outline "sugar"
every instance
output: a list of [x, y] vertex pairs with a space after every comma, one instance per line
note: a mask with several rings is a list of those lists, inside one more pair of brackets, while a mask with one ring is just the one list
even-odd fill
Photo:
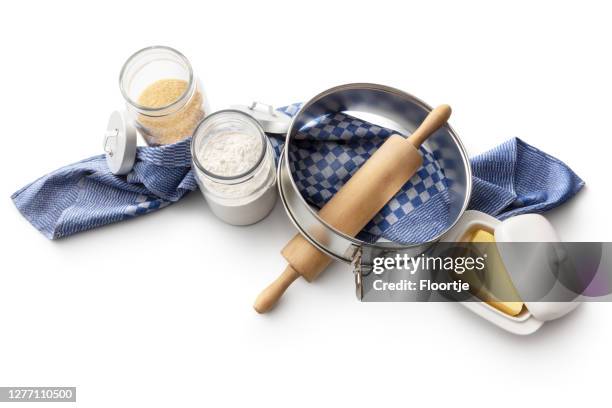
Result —
[[[197, 88], [188, 102], [178, 110], [167, 115], [157, 117], [140, 114], [138, 118], [143, 135], [149, 144], [169, 144], [177, 142], [192, 135], [193, 131], [204, 116], [202, 105], [203, 100], [201, 92]], [[161, 79], [152, 83], [142, 91], [138, 99], [138, 104], [147, 108], [153, 109], [165, 107], [180, 99], [188, 89], [188, 82], [180, 79]]]

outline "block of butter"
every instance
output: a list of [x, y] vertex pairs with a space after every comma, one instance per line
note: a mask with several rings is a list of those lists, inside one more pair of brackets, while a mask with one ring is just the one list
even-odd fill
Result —
[[[487, 254], [486, 265], [486, 270], [483, 276], [478, 279], [478, 287], [474, 289], [474, 294], [490, 305], [507, 314], [513, 316], [519, 315], [523, 308], [523, 304], [506, 270], [500, 255], [495, 245], [495, 239], [493, 234], [483, 229], [479, 229], [473, 232], [469, 241], [478, 249], [480, 243], [482, 243], [481, 250]], [[475, 280], [473, 275], [470, 280]]]

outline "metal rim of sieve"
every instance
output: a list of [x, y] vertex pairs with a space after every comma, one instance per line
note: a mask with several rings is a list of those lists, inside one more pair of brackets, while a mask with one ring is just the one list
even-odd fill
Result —
[[[322, 92], [303, 104], [292, 120], [286, 138], [286, 142], [279, 160], [277, 171], [278, 187], [281, 200], [289, 218], [301, 235], [317, 248], [331, 257], [350, 264], [363, 247], [385, 250], [407, 250], [416, 255], [422, 253], [433, 243], [437, 241], [453, 227], [467, 208], [471, 193], [472, 185], [471, 168], [468, 154], [456, 132], [447, 124], [445, 128], [450, 136], [452, 143], [459, 153], [461, 166], [465, 176], [465, 184], [463, 194], [463, 200], [455, 218], [443, 231], [429, 241], [421, 243], [409, 244], [402, 244], [391, 242], [369, 243], [350, 236], [339, 231], [320, 218], [317, 211], [309, 205], [301, 194], [292, 175], [288, 158], [289, 152], [289, 147], [294, 135], [306, 121], [303, 117], [310, 107], [324, 99], [346, 91], [369, 93], [376, 92], [388, 94], [407, 104], [415, 105], [423, 110], [423, 116], [433, 109], [426, 103], [410, 94], [388, 86], [369, 83], [352, 83], [334, 87]], [[326, 111], [328, 113], [336, 113], [350, 110], [354, 106], [338, 104], [344, 109]], [[360, 108], [369, 104], [361, 99], [358, 104]]]

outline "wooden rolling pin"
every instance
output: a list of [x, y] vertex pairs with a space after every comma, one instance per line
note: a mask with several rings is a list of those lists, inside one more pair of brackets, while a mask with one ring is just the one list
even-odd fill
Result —
[[[392, 135], [381, 146], [318, 213], [321, 218], [338, 230], [353, 237], [362, 230], [365, 226], [386, 204], [416, 172], [422, 166], [422, 158], [418, 150], [420, 146], [429, 136], [446, 123], [452, 111], [449, 105], [441, 105], [431, 111], [420, 126], [406, 139], [399, 135]], [[271, 309], [292, 282], [296, 280], [300, 275], [310, 283], [331, 263], [332, 259], [309, 243], [303, 236], [297, 233], [281, 252], [289, 264], [283, 273], [257, 297], [254, 307], [257, 312], [264, 313]]]

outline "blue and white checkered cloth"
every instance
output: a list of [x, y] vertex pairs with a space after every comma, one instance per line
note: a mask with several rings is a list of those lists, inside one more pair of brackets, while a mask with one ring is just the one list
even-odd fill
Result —
[[[289, 149], [289, 161], [292, 173], [297, 185], [303, 196], [307, 198], [310, 204], [320, 208], [342, 187], [371, 155], [395, 132], [350, 116], [343, 113], [338, 113], [321, 118], [315, 123], [300, 131]], [[412, 243], [427, 241], [447, 228], [450, 221], [448, 215], [441, 213], [438, 222], [431, 223], [431, 217], [411, 221], [411, 226], [399, 232], [395, 231], [407, 220], [407, 216], [433, 198], [440, 200], [440, 204], [448, 204], [446, 191], [450, 183], [437, 159], [436, 154], [421, 146], [420, 151], [423, 158], [422, 166], [394, 197], [369, 223], [357, 237], [372, 243], [382, 236], [395, 242]]]
[[[126, 176], [115, 176], [108, 169], [104, 155], [96, 156], [59, 169], [33, 182], [13, 194], [12, 199], [23, 215], [48, 238], [55, 239], [155, 211], [179, 200], [197, 187], [191, 167], [190, 138], [175, 144], [157, 147], [138, 147], [135, 168]], [[564, 163], [515, 138], [471, 159], [473, 174], [473, 188], [470, 207], [503, 219], [513, 215], [531, 212], [543, 212], [564, 203], [583, 187], [584, 182]], [[323, 206], [394, 131], [339, 113], [324, 117], [301, 132], [289, 153], [292, 173], [301, 192], [313, 206]], [[437, 160], [437, 153], [421, 147], [424, 163], [417, 173], [360, 233], [361, 240], [373, 241], [382, 238], [397, 242], [424, 242], [435, 236], [451, 222], [446, 216], [447, 186], [449, 182]], [[283, 147], [284, 139], [272, 136], [270, 140], [278, 158]], [[280, 109], [292, 116], [298, 111], [299, 104]]]

